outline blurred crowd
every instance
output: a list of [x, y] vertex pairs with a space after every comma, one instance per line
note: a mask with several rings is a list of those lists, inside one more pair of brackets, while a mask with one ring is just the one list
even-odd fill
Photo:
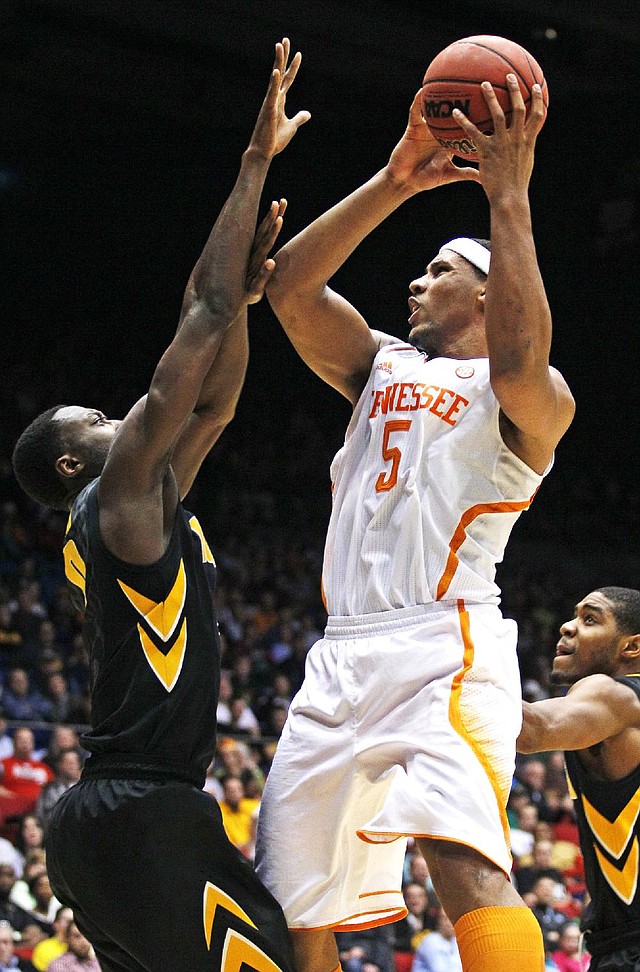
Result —
[[[203, 523], [219, 569], [216, 602], [223, 647], [216, 756], [208, 771], [205, 788], [220, 804], [229, 838], [252, 860], [262, 789], [290, 702], [302, 681], [306, 654], [323, 629], [326, 617], [320, 591], [322, 552], [331, 495], [325, 480], [335, 441], [310, 425], [309, 416], [289, 430], [283, 447], [294, 459], [286, 465], [267, 447], [254, 420], [252, 436], [226, 442], [207, 466], [187, 503]], [[85, 756], [80, 735], [90, 716], [90, 664], [81, 642], [81, 618], [72, 606], [66, 589], [61, 552], [67, 515], [37, 507], [22, 496], [12, 477], [8, 458], [0, 458], [0, 968], [74, 969], [99, 968], [71, 915], [52, 895], [47, 876], [43, 841], [51, 808], [63, 792], [79, 778]], [[532, 701], [552, 694], [548, 676], [561, 622], [572, 615], [574, 603], [599, 583], [636, 586], [640, 496], [636, 486], [577, 479], [572, 486], [545, 484], [546, 495], [520, 520], [500, 574], [503, 613], [518, 620], [523, 694]], [[581, 955], [578, 922], [585, 903], [584, 873], [571, 799], [568, 795], [561, 752], [519, 762], [508, 806], [512, 842], [514, 882], [542, 925], [550, 969], [580, 972], [588, 967], [588, 955]], [[445, 972], [461, 969], [453, 930], [435, 896], [424, 860], [410, 840], [404, 869], [407, 917], [392, 925], [338, 935], [343, 970], [350, 972]]]

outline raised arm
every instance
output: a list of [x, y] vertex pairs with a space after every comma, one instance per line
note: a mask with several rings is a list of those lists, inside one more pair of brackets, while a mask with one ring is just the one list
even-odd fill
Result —
[[[177, 481], [180, 499], [187, 494], [204, 459], [234, 415], [247, 368], [249, 347], [247, 325], [247, 307], [245, 304], [234, 322], [225, 332], [213, 363], [203, 382], [198, 401], [174, 448], [171, 463]], [[281, 228], [287, 200], [272, 203], [255, 236], [245, 283], [245, 296], [249, 304], [258, 302], [263, 295], [265, 284], [276, 263], [268, 257]], [[186, 311], [195, 299], [192, 277], [185, 292], [180, 327], [186, 316]]]
[[[249, 263], [254, 244], [257, 211], [270, 160], [288, 144], [299, 126], [309, 118], [308, 112], [301, 112], [289, 120], [284, 111], [286, 93], [294, 79], [301, 59], [297, 53], [288, 68], [289, 41], [276, 44], [275, 61], [268, 88], [248, 147], [243, 154], [239, 175], [191, 276], [177, 333], [155, 370], [148, 394], [134, 406], [119, 428], [100, 479], [100, 520], [102, 533], [109, 549], [123, 559], [137, 563], [152, 562], [163, 553], [173, 524], [178, 496], [185, 493], [206, 452], [231, 416], [246, 369], [246, 304], [256, 296], [247, 285]], [[198, 446], [194, 451], [180, 444], [194, 414], [199, 417]], [[261, 250], [261, 265], [254, 283], [259, 296], [274, 265]], [[283, 214], [271, 210], [272, 235], [277, 234]], [[177, 481], [171, 465], [175, 452], [179, 464]]]
[[[522, 753], [532, 753], [556, 750], [583, 750], [618, 736], [626, 729], [640, 729], [640, 701], [633, 690], [608, 676], [599, 674], [586, 677], [573, 685], [565, 697], [545, 700], [533, 703], [523, 702], [523, 725], [517, 741], [517, 750]], [[636, 742], [636, 763], [640, 752], [640, 746]]]
[[480, 178], [490, 204], [492, 254], [485, 299], [485, 325], [493, 388], [503, 413], [502, 432], [509, 447], [533, 469], [541, 473], [547, 466], [558, 442], [570, 424], [574, 413], [573, 398], [563, 378], [549, 363], [552, 329], [551, 314], [538, 264], [533, 234], [528, 189], [534, 162], [534, 146], [544, 120], [542, 93], [539, 85], [534, 85], [529, 116], [525, 118], [525, 107], [515, 75], [506, 75], [513, 110], [509, 128], [490, 83], [483, 84], [484, 93], [493, 121], [494, 133], [489, 136], [482, 135], [457, 108], [454, 112], [456, 119], [474, 141], [478, 150]]
[[316, 220], [288, 243], [276, 255], [276, 270], [267, 285], [267, 296], [295, 348], [311, 369], [355, 404], [367, 379], [378, 344], [360, 313], [347, 301], [328, 286], [328, 282], [366, 236], [405, 201], [418, 192], [451, 182], [466, 179], [479, 179], [475, 168], [457, 168], [431, 135], [421, 114], [420, 91], [413, 100], [405, 133], [393, 152], [387, 165], [362, 186]]

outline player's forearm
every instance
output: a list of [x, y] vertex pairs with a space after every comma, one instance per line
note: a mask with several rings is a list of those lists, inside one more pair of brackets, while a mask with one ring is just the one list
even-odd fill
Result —
[[551, 341], [551, 314], [538, 263], [532, 231], [530, 207], [526, 192], [522, 191], [502, 198], [491, 205], [491, 239], [492, 245], [491, 266], [487, 286], [485, 305], [485, 321], [492, 376], [496, 377], [503, 373], [524, 372], [538, 370], [546, 373]]
[[[200, 302], [209, 311], [211, 327], [217, 329], [228, 327], [237, 317], [246, 301], [245, 283], [248, 260], [254, 238], [259, 204], [270, 161], [254, 151], [248, 149], [243, 156], [240, 170], [235, 184], [217, 219], [191, 276], [182, 313], [196, 302]], [[197, 315], [201, 322], [203, 316]]]
[[548, 727], [543, 711], [540, 707], [540, 703], [529, 703], [523, 700], [523, 721], [521, 730], [516, 742], [517, 752], [524, 754], [542, 752], [548, 749], [560, 748], [552, 742], [551, 745], [546, 746], [544, 741], [548, 741]]
[[366, 237], [375, 228], [414, 193], [391, 179], [386, 169], [382, 169], [367, 182], [317, 219], [284, 246], [275, 256], [276, 268], [267, 288], [270, 299], [279, 299], [296, 292], [313, 292], [322, 288]]

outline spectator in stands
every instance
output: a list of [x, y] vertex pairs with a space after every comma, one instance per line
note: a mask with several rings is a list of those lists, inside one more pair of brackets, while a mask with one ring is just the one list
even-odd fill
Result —
[[43, 753], [41, 757], [43, 762], [50, 766], [52, 770], [55, 770], [58, 758], [61, 752], [71, 749], [76, 749], [84, 759], [86, 754], [81, 750], [78, 730], [70, 725], [59, 724], [53, 727], [49, 739], [47, 748]]
[[510, 827], [511, 851], [516, 863], [522, 858], [532, 853], [535, 840], [535, 830], [538, 823], [538, 811], [536, 806], [530, 802], [524, 804], [517, 812], [517, 827]]
[[47, 972], [101, 972], [101, 967], [94, 953], [92, 945], [79, 930], [75, 922], [71, 920], [68, 925], [65, 934], [65, 939], [67, 946], [67, 951], [55, 959], [49, 964]]
[[429, 897], [425, 887], [422, 883], [410, 882], [403, 886], [403, 895], [408, 912], [407, 916], [392, 924], [392, 928], [394, 939], [393, 946], [395, 951], [401, 953], [414, 953], [423, 937], [435, 928], [435, 921], [430, 909]]
[[393, 949], [393, 937], [390, 925], [381, 925], [366, 929], [361, 929], [345, 932], [336, 932], [336, 940], [340, 959], [343, 972], [395, 972], [395, 965]]
[[[25, 575], [21, 580], [16, 599], [10, 602], [10, 606], [13, 625], [21, 633], [23, 658], [26, 664], [32, 664], [37, 656], [38, 642], [38, 632], [41, 621], [47, 617], [46, 609], [41, 599], [41, 589], [38, 581]], [[21, 565], [21, 570], [26, 574], [30, 573], [29, 560], [24, 560]]]
[[261, 735], [260, 727], [258, 720], [249, 703], [250, 696], [246, 695], [241, 695], [232, 699], [231, 704], [231, 720], [230, 731], [254, 740], [259, 739]]
[[515, 879], [518, 892], [526, 902], [526, 895], [531, 892], [538, 877], [543, 876], [551, 877], [556, 883], [562, 883], [563, 879], [562, 871], [552, 865], [553, 847], [553, 841], [543, 838], [535, 841], [532, 852], [532, 860], [531, 864], [518, 867], [515, 873]]
[[414, 955], [412, 966], [412, 972], [462, 972], [462, 965], [453, 925], [441, 907], [438, 912], [436, 929], [422, 939]]
[[57, 911], [53, 921], [53, 935], [41, 941], [34, 947], [31, 960], [37, 972], [45, 972], [53, 960], [67, 951], [66, 933], [68, 925], [73, 919], [73, 913], [71, 909], [65, 906], [60, 906]]
[[13, 737], [7, 732], [7, 721], [4, 713], [4, 709], [0, 709], [0, 760], [13, 755], [14, 749]]
[[17, 878], [10, 893], [10, 900], [27, 911], [33, 911], [36, 905], [36, 901], [31, 892], [30, 883], [35, 876], [46, 872], [46, 853], [43, 847], [29, 851], [24, 859], [22, 877]]
[[545, 946], [545, 952], [549, 953], [558, 947], [560, 934], [560, 929], [566, 923], [566, 915], [559, 910], [557, 906], [559, 899], [557, 882], [553, 878], [546, 876], [539, 876], [532, 889], [534, 897], [530, 906], [541, 927]]
[[586, 972], [590, 964], [590, 956], [586, 953], [581, 954], [581, 934], [578, 924], [573, 921], [567, 921], [560, 929], [558, 948], [550, 953], [550, 957], [554, 963], [554, 967], [561, 972]]
[[31, 851], [38, 850], [44, 850], [44, 830], [38, 817], [34, 812], [25, 814], [20, 818], [15, 842], [17, 850], [21, 853], [25, 862]]
[[49, 766], [35, 757], [34, 752], [35, 739], [33, 731], [25, 726], [19, 726], [14, 733], [14, 756], [7, 757], [0, 762], [0, 797], [16, 798], [22, 802], [18, 812], [24, 813], [33, 810], [42, 787], [54, 778], [53, 772]]
[[81, 775], [83, 762], [79, 750], [75, 748], [61, 750], [55, 762], [55, 778], [43, 787], [38, 798], [35, 810], [45, 832], [48, 824], [50, 814], [58, 799], [73, 785], [79, 781]]
[[527, 791], [531, 803], [538, 809], [538, 820], [550, 822], [552, 815], [545, 796], [545, 789], [547, 785], [547, 771], [545, 763], [541, 759], [530, 758], [521, 762], [516, 771], [516, 778]]
[[259, 800], [246, 798], [243, 785], [240, 777], [228, 775], [222, 779], [223, 798], [219, 803], [222, 815], [223, 824], [229, 840], [243, 853], [248, 854], [254, 841], [252, 818], [260, 803]]
[[9, 670], [7, 674], [5, 687], [2, 697], [3, 709], [7, 718], [11, 720], [37, 722], [43, 720], [49, 720], [51, 716], [51, 706], [38, 689], [32, 687], [27, 669], [17, 667]]
[[35, 967], [30, 961], [18, 957], [15, 953], [14, 929], [8, 921], [4, 920], [0, 920], [0, 972], [15, 972], [15, 970], [22, 970], [22, 972], [34, 972]]
[[35, 906], [30, 912], [36, 917], [47, 923], [50, 927], [50, 933], [53, 933], [53, 922], [56, 913], [61, 905], [61, 902], [57, 900], [52, 891], [48, 875], [45, 868], [44, 872], [34, 875], [29, 881], [29, 890], [35, 902]]
[[86, 715], [85, 703], [82, 697], [70, 691], [67, 679], [62, 670], [48, 674], [44, 681], [44, 696], [50, 706], [50, 720], [56, 723], [81, 723], [85, 721]]
[[4, 837], [0, 837], [0, 863], [8, 863], [13, 867], [17, 877], [22, 877], [24, 864], [22, 856], [18, 851], [12, 841]]
[[222, 669], [220, 675], [220, 684], [216, 718], [218, 730], [229, 732], [232, 720], [231, 703], [233, 696], [233, 687], [231, 677], [231, 673], [226, 669]]
[[16, 878], [15, 870], [8, 864], [0, 864], [0, 921], [6, 921], [19, 933], [24, 944], [30, 946], [35, 946], [36, 942], [45, 939], [50, 933], [50, 927], [48, 923], [42, 921], [29, 912], [13, 902], [10, 897]]

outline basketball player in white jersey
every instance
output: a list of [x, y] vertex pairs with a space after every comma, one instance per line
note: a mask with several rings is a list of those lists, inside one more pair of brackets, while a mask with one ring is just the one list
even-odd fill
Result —
[[[535, 253], [528, 195], [536, 139], [543, 122], [542, 95], [536, 86], [528, 116], [514, 75], [507, 75], [513, 118], [508, 128], [491, 86], [483, 86], [496, 133], [485, 137], [458, 111], [456, 118], [478, 147], [479, 168], [457, 168], [428, 132], [416, 94], [405, 133], [383, 170], [281, 248], [267, 295], [292, 342], [309, 367], [350, 400], [354, 410], [343, 447], [332, 464], [333, 504], [322, 577], [329, 617], [325, 636], [309, 652], [304, 684], [292, 704], [262, 802], [257, 849], [257, 871], [283, 907], [293, 938], [298, 972], [331, 972], [340, 965], [332, 932], [394, 921], [406, 913], [400, 889], [406, 836], [414, 836], [428, 863], [436, 892], [455, 928], [464, 969], [476, 972], [540, 972], [544, 959], [539, 925], [508, 880], [511, 864], [505, 806], [512, 778], [522, 710], [514, 622], [501, 618], [495, 572], [514, 522], [530, 502], [552, 463], [555, 447], [572, 420], [575, 405], [563, 377], [549, 365], [551, 316]], [[491, 247], [467, 238], [449, 241], [410, 286], [410, 344], [371, 330], [358, 312], [326, 284], [367, 234], [414, 193], [470, 178], [480, 182], [490, 203]]]

